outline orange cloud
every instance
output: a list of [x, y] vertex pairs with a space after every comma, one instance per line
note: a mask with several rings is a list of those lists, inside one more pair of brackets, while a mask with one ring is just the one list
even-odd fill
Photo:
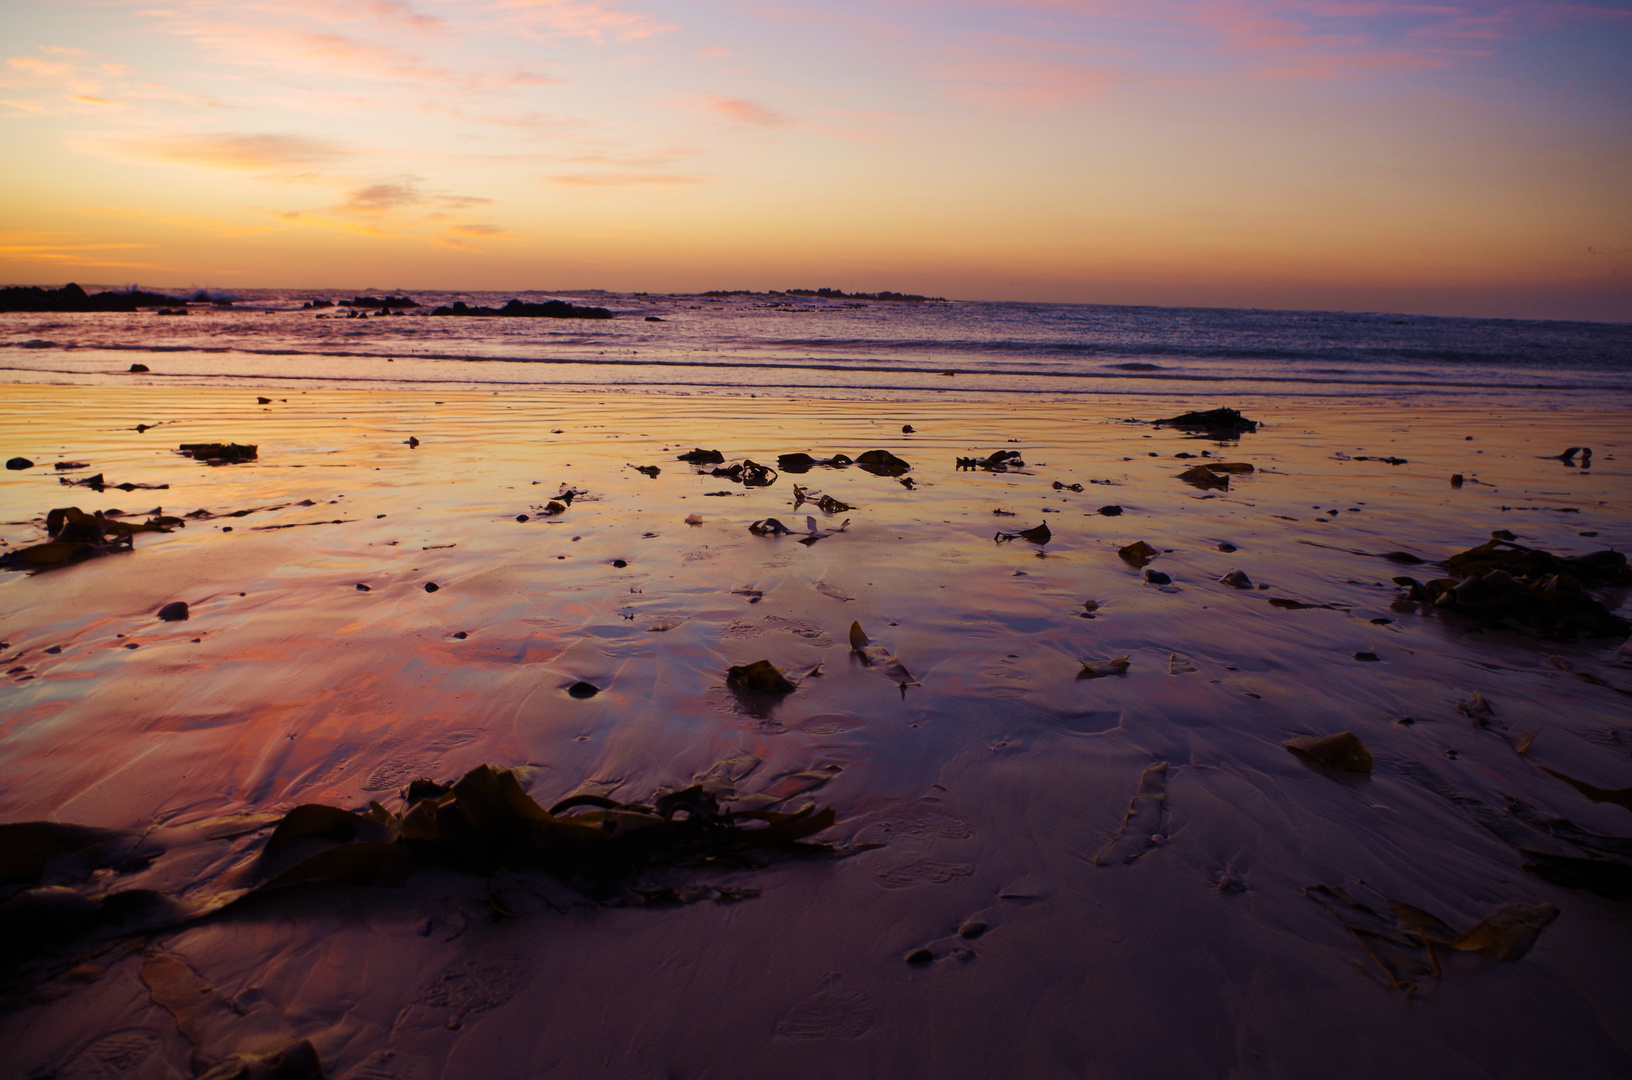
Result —
[[286, 176], [290, 174], [309, 175], [311, 169], [347, 158], [351, 152], [332, 142], [303, 136], [283, 134], [196, 134], [129, 137], [108, 142], [106, 146], [118, 155], [145, 161]]
[[785, 114], [766, 106], [740, 97], [720, 96], [713, 96], [706, 101], [710, 109], [734, 121], [762, 127], [779, 127], [787, 125], [789, 121]]

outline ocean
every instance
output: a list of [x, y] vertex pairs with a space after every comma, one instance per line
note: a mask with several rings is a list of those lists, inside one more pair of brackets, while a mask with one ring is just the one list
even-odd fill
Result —
[[[243, 290], [208, 294], [232, 304], [193, 303], [185, 315], [0, 313], [0, 368], [6, 381], [92, 383], [138, 378], [203, 385], [490, 388], [508, 387], [877, 398], [926, 394], [1145, 395], [1188, 397], [1211, 394], [1368, 397], [1410, 400], [1477, 394], [1486, 400], [1528, 400], [1538, 392], [1601, 403], [1632, 395], [1632, 325], [1380, 314], [995, 302], [886, 302], [774, 294], [461, 293], [312, 290]], [[514, 296], [531, 302], [555, 298], [612, 309], [610, 321], [428, 316], [435, 306], [455, 302], [498, 307]], [[354, 307], [305, 308], [307, 302], [348, 300], [357, 295], [408, 295], [421, 305], [402, 314], [347, 317]], [[147, 375], [129, 375], [132, 362], [150, 366]]]

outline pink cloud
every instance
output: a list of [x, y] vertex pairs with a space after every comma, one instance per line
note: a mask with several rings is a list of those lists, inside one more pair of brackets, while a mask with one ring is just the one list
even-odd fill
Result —
[[765, 105], [739, 97], [725, 96], [714, 96], [707, 99], [706, 103], [709, 109], [734, 121], [761, 127], [779, 127], [787, 125], [789, 121], [786, 115]]
[[536, 36], [583, 37], [600, 44], [609, 39], [623, 41], [647, 38], [672, 32], [678, 28], [649, 15], [627, 11], [589, 0], [499, 0], [498, 9], [509, 13], [508, 22], [525, 27]]

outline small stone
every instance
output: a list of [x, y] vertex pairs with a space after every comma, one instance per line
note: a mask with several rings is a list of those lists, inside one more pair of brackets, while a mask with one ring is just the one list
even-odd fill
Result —
[[7, 460], [6, 467], [8, 470], [19, 471], [34, 467], [35, 462], [25, 457], [18, 456]]
[[428, 593], [433, 593], [439, 590], [440, 586], [433, 582], [427, 582], [424, 586], [424, 591]]
[[1253, 584], [1247, 574], [1240, 570], [1233, 570], [1218, 578], [1219, 582], [1236, 589], [1251, 589]]
[[451, 636], [456, 639], [463, 640], [468, 639], [468, 632], [464, 631], [460, 631], [455, 633]]
[[1168, 574], [1155, 570], [1147, 569], [1145, 572], [1145, 578], [1148, 583], [1159, 585], [1164, 585], [1171, 584], [1172, 579]]
[[1450, 485], [1454, 488], [1458, 488], [1462, 487], [1465, 481], [1463, 474], [1457, 473], [1450, 476]]
[[1120, 516], [1123, 512], [1123, 508], [1119, 505], [1112, 504], [1100, 507], [1097, 512], [1103, 516]]
[[131, 373], [146, 373], [150, 371], [150, 369], [147, 365], [139, 363], [133, 363], [128, 370]]
[[931, 963], [934, 959], [934, 954], [927, 948], [920, 948], [908, 954], [905, 961], [910, 964], [918, 965]]
[[371, 587], [363, 583], [357, 583], [355, 587], [357, 591], [366, 592], [371, 591]]
[[1376, 654], [1372, 652], [1355, 652], [1354, 659], [1365, 662], [1380, 662], [1380, 657]]
[[1232, 553], [1238, 550], [1237, 546], [1228, 542], [1219, 542], [1216, 547], [1218, 551], [1226, 553]]
[[988, 926], [985, 922], [978, 920], [968, 920], [957, 930], [960, 937], [971, 940], [979, 938], [988, 930]]
[[175, 601], [163, 605], [157, 612], [157, 617], [165, 621], [184, 621], [190, 618], [189, 605], [183, 601]]
[[529, 515], [525, 514], [519, 514], [515, 520], [519, 523], [526, 523], [529, 519]]
[[627, 561], [623, 559], [616, 559], [612, 561], [611, 565], [616, 568], [626, 568], [628, 565]]
[[600, 688], [586, 681], [578, 681], [568, 688], [568, 695], [579, 700], [592, 698], [600, 692]]

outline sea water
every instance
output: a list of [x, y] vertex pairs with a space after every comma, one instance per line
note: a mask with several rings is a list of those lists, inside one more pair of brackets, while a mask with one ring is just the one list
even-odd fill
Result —
[[[716, 296], [606, 293], [408, 293], [419, 306], [398, 314], [338, 305], [357, 293], [329, 290], [246, 290], [208, 294], [184, 315], [0, 313], [0, 378], [19, 382], [128, 380], [131, 363], [147, 364], [155, 380], [276, 387], [441, 385], [460, 389], [515, 386], [679, 392], [879, 397], [933, 394], [1145, 395], [1184, 396], [1242, 393], [1416, 399], [1477, 394], [1510, 402], [1557, 394], [1587, 402], [1625, 401], [1632, 389], [1632, 325], [1357, 313], [961, 301], [889, 302], [769, 293]], [[615, 317], [597, 320], [430, 316], [436, 306], [458, 301], [498, 307], [514, 296], [529, 301], [557, 298], [610, 309]]]

